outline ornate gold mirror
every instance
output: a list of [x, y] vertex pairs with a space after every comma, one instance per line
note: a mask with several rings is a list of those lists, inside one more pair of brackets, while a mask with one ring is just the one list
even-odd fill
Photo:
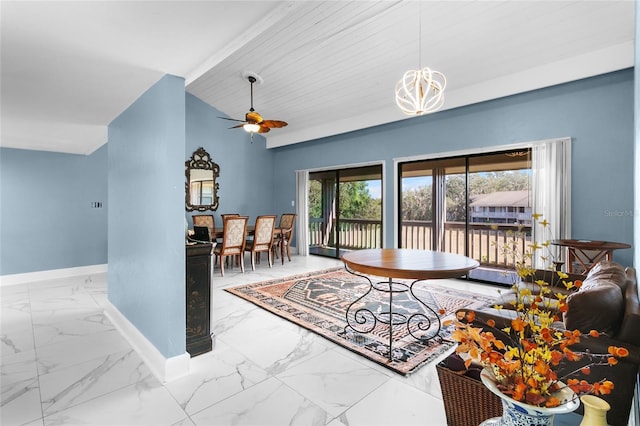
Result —
[[186, 188], [186, 211], [195, 211], [217, 210], [219, 202], [218, 193], [219, 186], [216, 180], [219, 175], [219, 166], [211, 160], [210, 155], [201, 147], [195, 151], [190, 159], [185, 162]]

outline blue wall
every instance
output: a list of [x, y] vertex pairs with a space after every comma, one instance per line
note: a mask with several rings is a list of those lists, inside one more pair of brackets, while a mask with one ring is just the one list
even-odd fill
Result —
[[[395, 193], [393, 185], [393, 158], [471, 149], [562, 137], [572, 137], [572, 236], [578, 238], [597, 239], [633, 243], [633, 236], [634, 100], [633, 96], [634, 80], [633, 69], [618, 72], [495, 100], [345, 134], [275, 149], [274, 176], [273, 180], [275, 208], [281, 210], [290, 209], [290, 200], [295, 199], [295, 171], [370, 161], [384, 161], [386, 193], [384, 226], [386, 230], [385, 246], [391, 247], [396, 220], [393, 216]], [[633, 249], [614, 252], [615, 259], [626, 265], [632, 265]]]
[[185, 150], [185, 102], [184, 79], [166, 75], [109, 125], [108, 159], [109, 205], [108, 216], [109, 260], [108, 295], [111, 302], [167, 358], [185, 354], [185, 259], [184, 236], [184, 168], [182, 160]]
[[253, 223], [258, 214], [280, 214], [273, 207], [272, 191], [278, 191], [271, 184], [274, 152], [266, 149], [266, 141], [262, 136], [255, 134], [252, 143], [249, 135], [243, 129], [228, 129], [236, 123], [218, 118], [224, 114], [192, 95], [187, 94], [186, 105], [187, 116], [186, 120], [186, 144], [185, 161], [189, 159], [194, 151], [199, 147], [203, 147], [211, 156], [212, 160], [220, 166], [219, 189], [219, 208], [215, 211], [187, 213], [189, 226], [192, 226], [191, 214], [213, 214], [216, 222], [216, 226], [222, 226], [220, 214], [237, 213], [250, 216], [249, 223]]
[[[214, 214], [219, 223], [219, 213], [240, 212], [254, 217], [259, 214], [292, 211], [291, 200], [295, 198], [295, 170], [325, 167], [370, 161], [385, 161], [386, 191], [393, 195], [393, 158], [508, 144], [550, 138], [569, 136], [573, 138], [572, 208], [573, 237], [603, 239], [633, 243], [634, 93], [633, 69], [609, 74], [536, 91], [297, 145], [265, 150], [264, 138], [256, 134], [252, 145], [247, 134], [238, 129], [229, 130], [230, 122], [219, 119], [220, 112], [189, 94], [174, 106], [176, 117], [184, 117], [184, 111], [178, 112], [182, 104], [186, 109], [186, 143], [173, 167], [180, 169], [175, 186], [180, 198], [172, 208], [180, 207], [179, 227], [181, 238], [183, 233], [184, 174], [183, 163], [198, 146], [203, 146], [220, 166], [220, 208]], [[106, 212], [111, 210], [113, 199], [107, 197], [107, 150], [105, 146], [88, 156], [0, 148], [0, 275], [11, 274], [107, 263]], [[116, 214], [127, 219], [131, 232], [136, 233], [143, 218], [158, 210], [158, 202], [143, 192], [135, 207], [122, 207]], [[150, 140], [156, 137], [153, 131], [150, 137], [142, 137], [147, 145], [136, 148], [137, 155], [148, 160], [165, 153], [168, 148]], [[392, 216], [394, 197], [389, 195], [386, 202], [386, 246], [392, 246], [394, 221]], [[632, 265], [632, 250], [616, 251], [616, 261]], [[135, 162], [131, 145], [123, 147], [122, 155], [136, 173]], [[90, 209], [91, 201], [104, 201], [104, 209]], [[132, 188], [127, 181], [122, 192], [131, 195]], [[35, 193], [39, 201], [31, 202]]]
[[[0, 149], [0, 275], [107, 263], [107, 231], [108, 235], [109, 299], [167, 358], [185, 353], [184, 236], [184, 161], [201, 145], [221, 167], [219, 213], [236, 212], [254, 216], [293, 210], [289, 202], [295, 199], [295, 171], [374, 161], [385, 162], [387, 246], [392, 246], [394, 223], [393, 158], [463, 150], [568, 136], [573, 138], [572, 203], [573, 237], [619, 241], [633, 244], [634, 196], [634, 70], [626, 70], [567, 84], [306, 143], [267, 150], [263, 138], [255, 135], [253, 144], [242, 130], [228, 130], [229, 122], [217, 118], [220, 112], [185, 92], [183, 79], [167, 75], [109, 125], [109, 144], [89, 156], [5, 149]], [[631, 266], [633, 250], [616, 251], [615, 260]], [[103, 201], [105, 208], [91, 209], [91, 201]]]
[[[105, 145], [89, 156], [4, 148], [0, 149], [0, 275], [5, 275], [94, 265], [107, 263], [107, 150]], [[102, 202], [102, 208], [91, 208], [91, 202]]]

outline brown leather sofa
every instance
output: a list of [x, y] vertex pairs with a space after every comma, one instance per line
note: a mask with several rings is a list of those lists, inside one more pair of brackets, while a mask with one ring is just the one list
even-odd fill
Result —
[[[611, 394], [602, 396], [611, 406], [611, 410], [607, 413], [608, 424], [615, 426], [627, 426], [640, 366], [640, 306], [638, 285], [634, 268], [625, 268], [613, 262], [601, 262], [590, 271], [579, 290], [570, 292], [567, 299], [568, 311], [558, 316], [563, 320], [555, 324], [558, 329], [578, 329], [586, 334], [593, 329], [606, 333], [596, 338], [584, 337], [571, 349], [606, 354], [610, 345], [624, 347], [629, 350], [629, 356], [621, 359], [616, 366], [593, 366], [589, 375], [584, 377], [578, 369], [589, 361], [585, 359], [580, 361], [561, 364], [558, 372], [560, 376], [576, 371], [571, 377], [582, 378], [592, 382], [605, 378], [613, 382], [615, 387]], [[516, 314], [508, 309], [497, 310], [488, 306], [475, 311], [475, 325], [492, 332], [498, 337], [504, 334], [499, 330]], [[510, 306], [508, 301], [515, 293], [505, 292], [495, 301], [506, 308]], [[549, 310], [557, 309], [557, 301], [549, 300]], [[497, 322], [494, 329], [486, 324], [489, 318]], [[533, 282], [522, 285], [537, 286]], [[565, 289], [556, 289], [561, 293]]]

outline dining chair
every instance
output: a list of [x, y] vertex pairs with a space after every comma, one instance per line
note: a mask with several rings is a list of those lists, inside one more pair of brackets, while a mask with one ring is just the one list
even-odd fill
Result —
[[[225, 217], [239, 216], [241, 215], [237, 213], [233, 213], [231, 214], [221, 214], [220, 217], [224, 224], [224, 221]], [[238, 257], [236, 257], [236, 266], [239, 262]], [[221, 242], [219, 239], [218, 242]], [[227, 261], [228, 263], [228, 260]]]
[[269, 267], [272, 267], [273, 261], [271, 252], [274, 242], [274, 232], [277, 216], [273, 215], [261, 215], [256, 218], [253, 239], [247, 239], [244, 251], [251, 252], [251, 264], [252, 270], [255, 270], [255, 262], [256, 254], [260, 255], [261, 252], [267, 252]]
[[212, 240], [214, 239], [215, 220], [213, 215], [193, 215], [192, 218], [194, 226], [206, 226], [209, 230], [209, 234]]
[[[291, 261], [290, 252], [290, 242], [293, 238], [293, 234], [296, 214], [282, 214], [278, 228], [273, 248], [277, 258], [279, 252], [284, 254], [286, 252], [289, 261]], [[282, 264], [284, 264], [284, 256], [282, 256]]]
[[235, 213], [233, 214], [222, 214], [220, 215], [222, 220], [223, 220], [223, 223], [225, 218], [228, 217], [236, 216], [240, 216], [239, 214]]
[[214, 250], [215, 259], [214, 266], [219, 257], [220, 261], [221, 276], [224, 276], [224, 261], [226, 257], [233, 256], [239, 256], [241, 270], [244, 274], [244, 252], [246, 240], [247, 225], [248, 217], [244, 216], [232, 216], [230, 217], [225, 217], [223, 227], [223, 235], [221, 244], [217, 245]]

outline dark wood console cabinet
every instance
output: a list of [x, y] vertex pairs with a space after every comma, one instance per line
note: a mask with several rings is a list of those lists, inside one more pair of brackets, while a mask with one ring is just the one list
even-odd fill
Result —
[[211, 319], [211, 266], [213, 244], [205, 243], [191, 244], [187, 243], [186, 248], [186, 350], [193, 357], [211, 351], [213, 334], [210, 329]]

